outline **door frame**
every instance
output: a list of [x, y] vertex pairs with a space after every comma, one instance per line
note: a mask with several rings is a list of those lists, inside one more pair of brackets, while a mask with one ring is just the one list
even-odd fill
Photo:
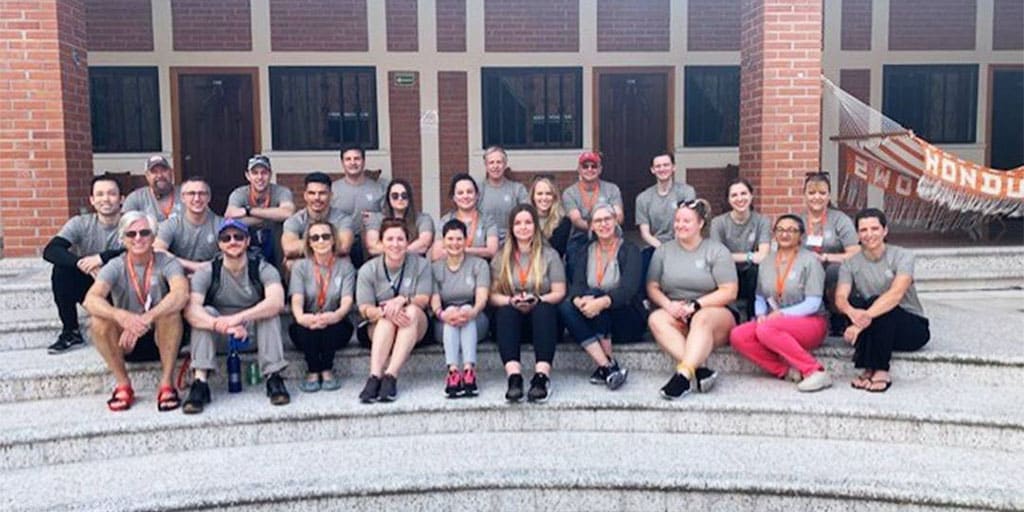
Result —
[[643, 73], [648, 74], [663, 74], [666, 78], [666, 92], [665, 105], [667, 110], [666, 121], [666, 132], [665, 151], [675, 151], [674, 139], [675, 101], [675, 66], [626, 66], [624, 67], [594, 67], [592, 75], [592, 112], [593, 122], [592, 141], [593, 151], [600, 152], [600, 96], [601, 92], [600, 85], [601, 76], [610, 75], [619, 75]]
[[993, 132], [992, 115], [994, 88], [994, 76], [996, 71], [1007, 70], [1024, 70], [1024, 65], [1020, 64], [989, 64], [987, 72], [987, 86], [985, 106], [985, 117], [986, 135], [984, 161], [984, 165], [991, 167], [992, 137]]
[[253, 138], [254, 153], [262, 153], [261, 136], [261, 124], [259, 67], [199, 67], [183, 66], [169, 68], [170, 76], [172, 135], [174, 171], [176, 178], [176, 183], [181, 183], [183, 166], [180, 122], [180, 106], [179, 77], [185, 75], [196, 75], [215, 74], [249, 76], [252, 86]]

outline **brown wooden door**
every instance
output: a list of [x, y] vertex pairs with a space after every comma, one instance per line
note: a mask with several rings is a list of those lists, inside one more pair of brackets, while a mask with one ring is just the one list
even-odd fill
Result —
[[238, 186], [245, 183], [244, 173], [247, 160], [255, 152], [256, 144], [254, 126], [253, 93], [253, 77], [249, 74], [178, 74], [178, 97], [179, 109], [178, 126], [180, 157], [178, 167], [182, 178], [196, 175], [204, 177], [212, 188], [211, 208], [219, 214], [223, 213], [229, 193]]
[[656, 181], [649, 171], [652, 157], [669, 149], [667, 121], [670, 115], [667, 95], [669, 78], [666, 72], [610, 73], [599, 73], [599, 126], [598, 147], [602, 155], [603, 167], [602, 178], [618, 185], [622, 192], [625, 212], [625, 229], [634, 229], [635, 200], [638, 194]]

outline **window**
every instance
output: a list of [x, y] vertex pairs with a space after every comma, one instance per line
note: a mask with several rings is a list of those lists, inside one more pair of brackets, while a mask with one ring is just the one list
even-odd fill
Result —
[[883, 68], [883, 113], [931, 143], [970, 143], [975, 141], [977, 104], [977, 65], [888, 65]]
[[500, 145], [508, 149], [582, 148], [582, 68], [482, 68], [483, 118], [483, 146]]
[[91, 125], [93, 152], [100, 153], [141, 152], [157, 152], [162, 150], [158, 77], [157, 67], [89, 67]]
[[378, 136], [375, 71], [373, 67], [270, 67], [271, 124], [274, 150], [323, 150], [338, 149], [344, 145], [356, 143], [367, 149], [378, 149]]
[[736, 66], [685, 66], [685, 96], [684, 100], [685, 134], [684, 146], [699, 147], [738, 146], [739, 130], [740, 67]]

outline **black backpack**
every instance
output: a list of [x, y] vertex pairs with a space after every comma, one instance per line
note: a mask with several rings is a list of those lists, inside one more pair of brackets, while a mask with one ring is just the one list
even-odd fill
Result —
[[[260, 272], [259, 268], [262, 261], [260, 256], [247, 253], [247, 271], [249, 280], [251, 284], [257, 292], [259, 302], [265, 298], [265, 289], [260, 277]], [[211, 282], [204, 299], [204, 306], [212, 305], [215, 297], [219, 290], [221, 279], [221, 271], [223, 267], [223, 258], [222, 254], [218, 254], [212, 262], [212, 271]]]

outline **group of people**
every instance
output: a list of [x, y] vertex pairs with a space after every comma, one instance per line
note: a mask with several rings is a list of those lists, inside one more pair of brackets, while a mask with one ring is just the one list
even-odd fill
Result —
[[[811, 353], [831, 329], [855, 346], [854, 363], [863, 371], [850, 385], [879, 393], [890, 387], [889, 363], [893, 350], [915, 350], [929, 341], [928, 325], [913, 285], [914, 257], [908, 250], [886, 243], [887, 217], [878, 209], [864, 209], [853, 218], [830, 206], [830, 177], [824, 173], [809, 174], [804, 185], [807, 209], [771, 220], [752, 209], [754, 188], [742, 178], [731, 181], [726, 192], [731, 210], [711, 219], [710, 204], [677, 179], [673, 153], [654, 155], [650, 169], [656, 183], [636, 197], [636, 221], [643, 247], [623, 235], [624, 205], [618, 186], [601, 179], [601, 155], [586, 151], [578, 157], [578, 180], [562, 192], [551, 176], [536, 176], [527, 187], [511, 178], [507, 153], [498, 146], [484, 151], [485, 179], [479, 183], [468, 174], [456, 174], [449, 187], [451, 209], [437, 221], [416, 208], [412, 184], [398, 178], [385, 185], [366, 174], [364, 150], [354, 145], [341, 150], [342, 177], [335, 181], [320, 171], [304, 176], [303, 207], [298, 209], [289, 189], [273, 183], [270, 158], [257, 154], [248, 161], [245, 184], [232, 192], [222, 217], [209, 209], [211, 189], [203, 179], [190, 177], [178, 186], [168, 161], [158, 154], [146, 160], [146, 184], [123, 199], [118, 181], [107, 174], [93, 178], [90, 200], [95, 212], [72, 217], [44, 249], [44, 258], [53, 264], [53, 292], [64, 330], [48, 351], [56, 354], [83, 345], [75, 304], [81, 303], [91, 316], [90, 337], [117, 381], [107, 405], [114, 412], [132, 407], [136, 396], [124, 362], [160, 360], [162, 369], [157, 396], [158, 409], [200, 413], [212, 399], [208, 379], [225, 347], [254, 342], [268, 397], [277, 406], [291, 401], [281, 373], [286, 366], [281, 312], [290, 312], [288, 336], [305, 357], [306, 373], [298, 385], [303, 392], [336, 391], [342, 384], [333, 369], [335, 353], [354, 337], [370, 350], [369, 376], [358, 398], [365, 403], [396, 400], [398, 376], [416, 344], [431, 336], [443, 344], [446, 367], [443, 390], [448, 397], [475, 397], [480, 387], [476, 369], [478, 343], [490, 336], [496, 341], [507, 378], [506, 400], [544, 402], [552, 395], [551, 376], [557, 344], [565, 329], [596, 364], [589, 381], [615, 390], [627, 383], [628, 371], [614, 356], [613, 345], [643, 341], [646, 329], [676, 367], [659, 393], [668, 400], [711, 389], [718, 373], [705, 364], [714, 349], [727, 344], [774, 377], [794, 381], [800, 391], [817, 391], [833, 385], [830, 375]], [[183, 401], [171, 381], [183, 338], [189, 340], [192, 383]], [[534, 366], [527, 390], [520, 357], [523, 343], [533, 344]]]

